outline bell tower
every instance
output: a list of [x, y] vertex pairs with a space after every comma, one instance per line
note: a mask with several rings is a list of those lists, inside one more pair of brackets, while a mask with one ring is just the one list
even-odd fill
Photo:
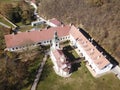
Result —
[[59, 46], [59, 40], [56, 30], [54, 33], [54, 37], [52, 41], [52, 48], [57, 49], [61, 48]]

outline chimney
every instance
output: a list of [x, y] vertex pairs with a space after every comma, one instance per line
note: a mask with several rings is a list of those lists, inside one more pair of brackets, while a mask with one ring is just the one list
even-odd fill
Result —
[[62, 24], [61, 27], [64, 27], [66, 25]]
[[96, 59], [98, 59], [102, 56], [100, 55], [96, 57], [98, 58]]
[[93, 42], [93, 38], [92, 37], [90, 41], [91, 41], [92, 44]]

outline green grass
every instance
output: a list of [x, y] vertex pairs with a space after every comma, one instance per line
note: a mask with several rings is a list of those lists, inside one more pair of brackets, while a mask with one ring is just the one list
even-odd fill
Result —
[[9, 2], [18, 1], [20, 0], [0, 0], [0, 2]]
[[42, 80], [39, 82], [37, 90], [119, 90], [120, 82], [113, 74], [108, 74], [103, 76], [99, 78], [94, 78], [90, 73], [86, 67], [82, 62], [82, 64], [78, 71], [77, 71], [73, 73], [72, 74], [69, 78], [64, 78], [60, 77], [57, 75], [55, 73], [52, 67], [53, 65], [51, 61], [52, 60], [48, 60], [44, 69], [42, 77]]
[[30, 90], [31, 87], [34, 81], [35, 77], [37, 73], [38, 72], [36, 72], [40, 65], [40, 60], [36, 60], [34, 63], [34, 64], [31, 65], [28, 70], [29, 74], [29, 77], [27, 78], [23, 81], [24, 85], [25, 86], [21, 89], [24, 90]]
[[[34, 82], [35, 77], [37, 73], [37, 69], [39, 68], [40, 64], [40, 62], [43, 60], [40, 58], [38, 59], [37, 59], [33, 62], [34, 63], [30, 65], [28, 69], [29, 76], [26, 78], [25, 79], [23, 82], [24, 86], [25, 87], [21, 90], [30, 90], [30, 86], [31, 87], [33, 82]], [[41, 60], [40, 61], [40, 59], [41, 59]]]
[[24, 32], [32, 29], [33, 27], [29, 25], [29, 26], [26, 25], [25, 27], [21, 27], [20, 30], [20, 31]]
[[5, 20], [1, 17], [0, 18], [0, 22], [1, 22], [11, 27], [15, 27], [14, 26]]
[[[43, 70], [43, 72], [39, 83], [38, 86], [37, 90], [40, 90], [40, 88], [44, 90], [45, 88], [49, 88], [49, 86], [51, 90], [55, 89], [55, 88], [51, 86], [54, 84], [59, 84], [56, 82], [60, 79], [59, 78], [63, 79], [61, 77], [57, 76], [53, 70], [52, 66], [53, 68], [53, 65], [50, 58], [47, 60], [47, 61]], [[51, 82], [51, 83], [50, 84], [50, 82]]]
[[64, 46], [68, 46], [70, 43], [70, 42], [68, 39], [67, 41], [61, 42], [60, 45], [66, 47]]
[[79, 56], [74, 49], [70, 51], [75, 58], [78, 58]]
[[[22, 89], [23, 90], [30, 90], [31, 87], [34, 81], [35, 77], [37, 73], [38, 68], [40, 67], [40, 63], [42, 62], [44, 55], [45, 54], [41, 53], [35, 57], [33, 61], [31, 61], [27, 70], [28, 72], [27, 71], [28, 75], [27, 78], [24, 79], [23, 84], [24, 85]], [[37, 51], [37, 47], [36, 49], [33, 49]]]

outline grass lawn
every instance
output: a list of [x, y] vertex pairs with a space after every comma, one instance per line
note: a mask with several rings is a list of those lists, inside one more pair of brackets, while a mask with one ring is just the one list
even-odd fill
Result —
[[43, 72], [42, 77], [38, 85], [38, 86], [37, 90], [119, 90], [120, 85], [120, 81], [112, 74], [108, 74], [96, 79], [97, 78], [92, 77], [92, 76], [86, 67], [82, 62], [81, 65], [82, 63], [81, 67], [79, 67], [78, 71], [77, 71], [73, 73], [72, 74], [69, 78], [63, 78], [55, 74], [55, 73], [52, 67], [53, 65], [50, 59], [49, 58], [46, 64]]
[[32, 29], [33, 27], [29, 25], [29, 26], [26, 25], [25, 27], [21, 27], [20, 30], [22, 32], [24, 32]]
[[0, 2], [13, 2], [18, 1], [20, 0], [0, 0]]
[[[27, 71], [29, 72], [25, 73], [29, 75], [23, 80], [23, 86], [21, 90], [30, 90], [31, 87], [34, 81], [35, 77], [37, 73], [38, 68], [40, 67], [40, 63], [42, 62], [44, 55], [45, 54], [40, 51], [38, 51], [38, 48], [34, 48], [36, 49], [29, 50], [28, 52], [26, 50], [26, 53], [31, 53], [32, 53], [32, 54], [37, 52], [38, 53], [30, 58], [33, 59], [29, 61], [29, 65]], [[26, 55], [23, 56], [26, 57]], [[24, 54], [24, 53], [23, 52], [23, 54]]]
[[40, 63], [42, 60], [43, 59], [39, 60], [39, 59], [35, 61], [34, 60], [33, 64], [30, 65], [28, 69], [29, 75], [27, 78], [25, 78], [24, 82], [23, 80], [24, 88], [23, 86], [22, 90], [30, 90], [31, 87], [34, 81], [35, 77], [37, 73], [37, 71], [40, 65]]
[[11, 27], [15, 27], [14, 26], [5, 20], [1, 17], [0, 18], [0, 22], [1, 22]]
[[[53, 65], [50, 59], [48, 59], [44, 69], [43, 72], [40, 82], [39, 82], [37, 90], [41, 90], [39, 89], [45, 90], [49, 90], [47, 89], [52, 90], [118, 90], [120, 86], [120, 81], [113, 75], [115, 74], [108, 74], [103, 76], [99, 78], [94, 78], [90, 73], [83, 62], [80, 63], [80, 66], [76, 72], [75, 70], [69, 78], [64, 78], [57, 75], [55, 73], [53, 69]], [[69, 50], [68, 51], [67, 53], [70, 57], [71, 54], [74, 59], [75, 59], [79, 57], [75, 51], [70, 47], [72, 46], [68, 46], [64, 48]]]
[[[24, 88], [21, 90], [30, 90], [31, 87], [33, 82], [34, 82], [35, 77], [37, 73], [37, 69], [39, 68], [40, 64], [40, 62], [43, 60], [40, 58], [38, 59], [37, 59], [29, 66], [28, 70], [29, 76], [28, 77], [24, 79], [23, 84], [24, 84]], [[40, 59], [41, 59], [41, 60], [40, 61]]]

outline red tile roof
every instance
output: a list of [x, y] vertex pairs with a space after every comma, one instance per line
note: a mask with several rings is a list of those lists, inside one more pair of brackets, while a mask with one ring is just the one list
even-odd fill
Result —
[[60, 21], [59, 21], [55, 18], [51, 19], [49, 21], [54, 24], [58, 26], [61, 26], [62, 25]]
[[41, 31], [38, 30], [29, 32], [22, 32], [15, 35], [9, 34], [10, 35], [5, 35], [5, 40], [7, 48], [10, 48], [19, 46], [23, 46], [27, 44], [36, 43], [41, 41], [50, 40], [52, 39], [55, 31], [57, 31], [59, 37], [63, 37], [64, 36], [69, 35], [70, 26], [66, 25], [67, 26], [53, 27], [48, 29], [44, 29]]
[[[56, 62], [59, 68], [63, 69], [65, 72], [69, 72], [71, 67], [71, 63], [70, 65], [69, 61], [67, 61], [65, 56], [62, 50], [59, 50], [57, 49], [52, 51], [55, 58], [56, 58]], [[64, 61], [61, 61], [62, 58]]]
[[94, 45], [93, 47], [93, 44], [79, 31], [76, 27], [72, 26], [70, 32], [70, 33], [74, 38], [75, 39], [76, 39], [79, 44], [84, 50], [87, 54], [88, 56], [89, 54], [89, 56], [94, 63], [96, 64], [99, 69], [101, 69], [105, 67], [107, 65], [111, 63], [96, 49]]
[[31, 0], [31, 2], [35, 3], [37, 1], [35, 0]]

